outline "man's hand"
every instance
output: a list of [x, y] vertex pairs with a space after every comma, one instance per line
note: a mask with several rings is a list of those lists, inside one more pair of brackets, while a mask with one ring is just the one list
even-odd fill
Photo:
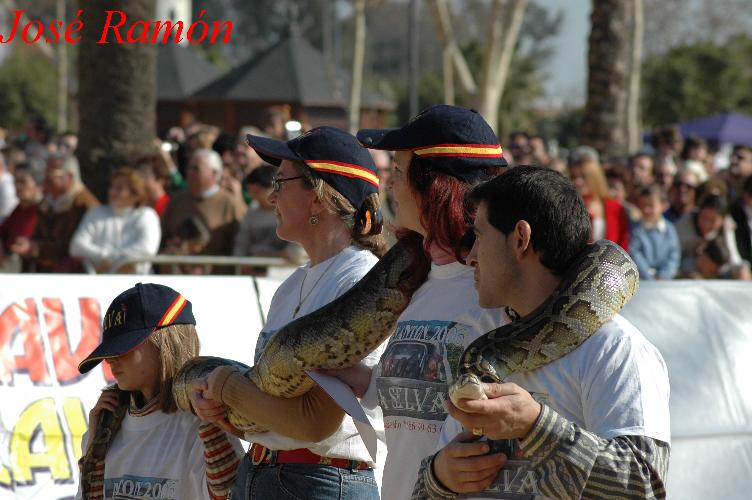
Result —
[[492, 384], [483, 384], [488, 400], [461, 400], [459, 406], [455, 406], [449, 399], [444, 402], [449, 414], [456, 419], [467, 429], [482, 429], [482, 434], [493, 440], [506, 439], [522, 439], [529, 434], [536, 422], [541, 410], [541, 405], [525, 390], [513, 383]]
[[478, 437], [469, 432], [464, 432], [459, 435], [436, 455], [433, 462], [433, 468], [435, 476], [445, 487], [457, 493], [468, 493], [484, 491], [490, 486], [507, 460], [507, 456], [502, 453], [487, 455], [490, 446], [485, 442], [477, 442]]

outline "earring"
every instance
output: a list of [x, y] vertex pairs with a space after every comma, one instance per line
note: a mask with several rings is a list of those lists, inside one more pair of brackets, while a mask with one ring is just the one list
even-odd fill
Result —
[[319, 217], [316, 215], [314, 215], [309, 218], [309, 223], [312, 225], [317, 225], [319, 222]]

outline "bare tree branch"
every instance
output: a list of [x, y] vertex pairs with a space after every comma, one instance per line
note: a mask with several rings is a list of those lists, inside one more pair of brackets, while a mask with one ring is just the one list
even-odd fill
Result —
[[459, 78], [460, 85], [462, 89], [467, 95], [472, 96], [476, 94], [477, 88], [475, 81], [463, 56], [457, 45], [454, 33], [452, 28], [448, 4], [446, 0], [431, 0], [429, 4], [436, 26], [436, 30], [445, 50], [448, 50], [451, 56], [453, 65]]
[[[496, 0], [492, 11], [487, 48], [483, 62], [484, 74], [483, 82], [481, 86], [479, 110], [495, 131], [498, 129], [498, 112], [500, 99], [503, 93], [512, 58], [514, 53], [528, 0], [510, 0], [506, 2]], [[505, 6], [507, 15], [503, 13]]]

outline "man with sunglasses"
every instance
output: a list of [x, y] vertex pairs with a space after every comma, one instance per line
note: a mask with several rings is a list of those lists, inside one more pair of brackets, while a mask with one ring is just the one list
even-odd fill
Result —
[[696, 174], [689, 171], [683, 170], [676, 175], [669, 191], [669, 208], [664, 212], [664, 216], [669, 222], [674, 223], [685, 214], [694, 209], [696, 204], [696, 193], [698, 185], [698, 180]]

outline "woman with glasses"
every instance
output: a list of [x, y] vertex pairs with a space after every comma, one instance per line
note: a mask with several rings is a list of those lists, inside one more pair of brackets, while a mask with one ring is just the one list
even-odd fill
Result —
[[[284, 240], [301, 244], [311, 261], [296, 270], [276, 291], [269, 310], [267, 324], [259, 336], [256, 352], [257, 358], [274, 334], [288, 323], [320, 308], [343, 294], [362, 278], [386, 251], [381, 233], [377, 170], [369, 154], [350, 134], [332, 127], [320, 127], [286, 143], [257, 136], [247, 136], [249, 145], [266, 161], [279, 166], [268, 199], [274, 207], [278, 236]], [[373, 471], [376, 466], [352, 421], [318, 386], [301, 397], [290, 399], [276, 398], [263, 393], [250, 381], [229, 367], [221, 367], [214, 370], [203, 384], [197, 384], [193, 404], [200, 417], [227, 427], [226, 406], [270, 431], [244, 436], [253, 443], [239, 471], [231, 498], [377, 499], [380, 495]], [[364, 360], [365, 365], [374, 366], [382, 355], [380, 348]], [[368, 413], [376, 426], [383, 425], [380, 412], [376, 409]]]

